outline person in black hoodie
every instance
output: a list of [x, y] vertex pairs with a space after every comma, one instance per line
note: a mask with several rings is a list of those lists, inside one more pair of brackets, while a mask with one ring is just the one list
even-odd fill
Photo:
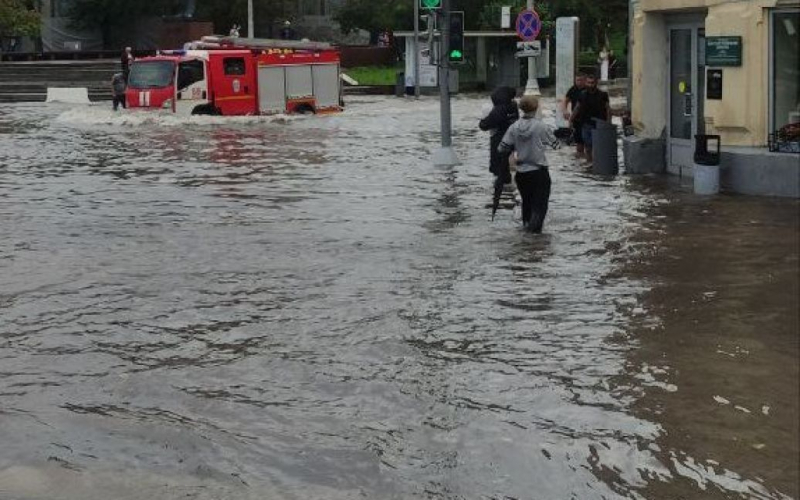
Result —
[[491, 98], [493, 105], [491, 112], [479, 122], [479, 128], [484, 131], [490, 131], [490, 172], [495, 175], [492, 219], [499, 204], [504, 185], [512, 181], [509, 162], [511, 152], [501, 152], [497, 149], [503, 137], [510, 126], [519, 119], [519, 109], [514, 99], [516, 95], [516, 90], [510, 87], [499, 87], [492, 93]]
[[503, 184], [511, 182], [509, 163], [510, 153], [499, 153], [498, 147], [507, 130], [519, 117], [519, 112], [517, 104], [514, 100], [516, 93], [515, 89], [508, 87], [499, 87], [492, 93], [491, 98], [493, 105], [491, 112], [479, 122], [479, 128], [484, 131], [491, 131], [490, 146], [490, 172], [498, 177], [498, 182], [503, 180]]

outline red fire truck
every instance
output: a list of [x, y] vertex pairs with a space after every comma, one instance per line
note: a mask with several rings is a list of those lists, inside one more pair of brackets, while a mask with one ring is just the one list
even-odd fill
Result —
[[323, 43], [225, 37], [204, 37], [200, 41], [188, 43], [183, 50], [159, 52], [156, 56], [135, 60], [131, 66], [126, 97], [129, 108], [143, 108], [168, 110], [181, 115], [259, 115], [283, 113], [328, 113], [342, 111], [342, 93], [339, 52], [329, 44]]

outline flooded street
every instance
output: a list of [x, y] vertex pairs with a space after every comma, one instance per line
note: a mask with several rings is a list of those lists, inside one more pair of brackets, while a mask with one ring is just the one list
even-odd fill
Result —
[[[324, 117], [187, 119], [145, 114], [113, 115], [104, 105], [85, 108], [20, 103], [0, 110], [0, 500], [165, 500], [518, 499], [800, 499], [798, 265], [798, 201], [734, 196], [700, 199], [666, 178], [601, 179], [585, 173], [567, 148], [552, 154], [553, 197], [543, 236], [520, 231], [519, 210], [502, 210], [491, 223], [487, 136], [475, 126], [487, 99], [463, 96], [453, 101], [456, 149], [464, 165], [448, 169], [430, 166], [439, 138], [435, 99], [351, 98], [345, 114]], [[552, 119], [553, 101], [546, 101], [545, 117]]]

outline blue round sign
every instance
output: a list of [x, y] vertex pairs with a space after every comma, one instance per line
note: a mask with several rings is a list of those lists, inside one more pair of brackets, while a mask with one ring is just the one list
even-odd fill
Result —
[[540, 33], [542, 26], [542, 24], [538, 14], [533, 10], [523, 10], [518, 16], [516, 22], [516, 31], [519, 37], [524, 41], [532, 41], [536, 39]]

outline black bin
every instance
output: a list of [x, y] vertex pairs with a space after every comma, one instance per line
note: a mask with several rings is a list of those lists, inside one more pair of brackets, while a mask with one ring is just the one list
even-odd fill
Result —
[[617, 175], [619, 171], [619, 163], [617, 137], [617, 126], [607, 121], [594, 118], [595, 127], [592, 136], [592, 151], [593, 163], [592, 170], [594, 174], [612, 176]]
[[[718, 135], [697, 134], [695, 138], [694, 163], [699, 165], [716, 166], [720, 166], [720, 149], [721, 137]], [[709, 142], [715, 142], [711, 149], [709, 147]]]

